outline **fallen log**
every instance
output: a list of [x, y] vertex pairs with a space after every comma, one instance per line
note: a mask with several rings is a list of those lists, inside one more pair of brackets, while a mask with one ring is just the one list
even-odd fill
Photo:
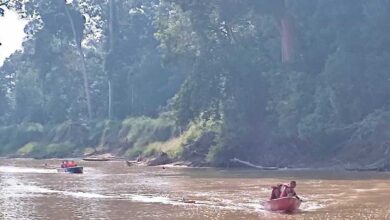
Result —
[[137, 161], [130, 161], [126, 160], [127, 167], [128, 165], [130, 167], [135, 166], [139, 166], [146, 165], [144, 163]]
[[243, 165], [257, 169], [266, 170], [276, 170], [280, 169], [277, 167], [266, 167], [253, 164], [247, 161], [244, 161], [237, 158], [230, 159], [231, 162], [234, 162], [239, 163]]

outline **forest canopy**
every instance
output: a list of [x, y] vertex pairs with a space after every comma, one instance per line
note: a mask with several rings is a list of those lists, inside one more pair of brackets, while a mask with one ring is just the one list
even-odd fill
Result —
[[[13, 54], [0, 69], [0, 142], [3, 146], [2, 154], [15, 152], [29, 144], [43, 141], [46, 145], [66, 142], [72, 152], [79, 147], [95, 147], [99, 145], [118, 152], [134, 152], [155, 142], [163, 142], [182, 137], [180, 158], [200, 152], [202, 159], [220, 165], [227, 165], [233, 157], [264, 164], [288, 164], [322, 160], [349, 162], [358, 160], [365, 164], [390, 155], [390, 2], [386, 0], [356, 1], [324, 0], [140, 0], [72, 0], [29, 0], [16, 7], [10, 2], [11, 8], [30, 20], [25, 30], [28, 36], [24, 44], [24, 51]], [[48, 130], [65, 125], [82, 125], [88, 130], [74, 135], [84, 135], [79, 142], [59, 138], [47, 137]], [[114, 141], [103, 140], [105, 125], [116, 131], [124, 130], [125, 125], [143, 127], [119, 144]], [[9, 134], [13, 127], [15, 134], [26, 132], [34, 137], [10, 145]], [[148, 140], [135, 144], [134, 140], [153, 132]], [[32, 127], [37, 136], [31, 134], [22, 126]], [[98, 127], [102, 130], [93, 136]]]

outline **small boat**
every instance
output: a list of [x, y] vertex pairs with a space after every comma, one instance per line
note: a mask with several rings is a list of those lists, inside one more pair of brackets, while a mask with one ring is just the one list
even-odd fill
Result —
[[264, 208], [267, 210], [272, 211], [276, 211], [293, 212], [299, 209], [300, 205], [302, 201], [301, 200], [294, 197], [284, 197], [286, 198], [281, 198], [267, 201], [263, 203]]
[[86, 157], [88, 158], [83, 158], [84, 161], [107, 161], [112, 160], [110, 158], [96, 157]]
[[57, 168], [57, 172], [62, 173], [67, 173], [82, 174], [83, 172], [83, 167], [79, 166], [74, 167], [60, 168]]

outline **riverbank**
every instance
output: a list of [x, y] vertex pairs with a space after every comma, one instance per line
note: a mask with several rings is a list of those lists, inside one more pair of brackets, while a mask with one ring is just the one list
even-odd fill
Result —
[[[185, 130], [179, 129], [170, 117], [161, 117], [156, 119], [141, 117], [139, 118], [129, 118], [123, 121], [102, 121], [86, 123], [68, 121], [57, 125], [43, 125], [35, 123], [29, 123], [0, 127], [0, 155], [12, 158], [65, 158], [74, 157], [81, 158], [100, 155], [109, 153], [118, 158], [130, 160], [139, 160], [151, 166], [178, 163], [190, 167], [248, 167], [248, 163], [257, 168], [263, 169], [276, 168], [318, 168], [335, 167], [339, 169], [362, 171], [390, 171], [390, 165], [387, 145], [373, 149], [364, 157], [359, 156], [366, 147], [354, 148], [348, 151], [344, 148], [337, 152], [324, 154], [319, 151], [313, 151], [308, 143], [284, 140], [277, 143], [272, 147], [266, 145], [251, 152], [241, 151], [235, 153], [231, 146], [221, 146], [219, 124], [211, 121], [202, 121], [190, 124]], [[235, 158], [246, 163], [239, 163]]]
[[[267, 171], [274, 170], [274, 171], [313, 170], [343, 171], [360, 172], [390, 172], [389, 162], [377, 163], [369, 165], [351, 164], [352, 163], [331, 165], [327, 163], [307, 164], [304, 165], [300, 164], [293, 164], [289, 166], [271, 167], [265, 167], [260, 165], [256, 165], [249, 162], [244, 163], [240, 162], [240, 163], [235, 162], [230, 166], [225, 168], [242, 168]], [[126, 158], [119, 156], [115, 156], [106, 161], [122, 161], [130, 167], [136, 166], [141, 167], [158, 167], [167, 168], [171, 167], [182, 168], [208, 168], [215, 167], [211, 163], [205, 162], [201, 162], [196, 158], [193, 160], [184, 160], [176, 158], [171, 158], [168, 156], [152, 156], [144, 157], [140, 160], [134, 160]], [[10, 156], [0, 158], [1, 159], [35, 159], [42, 160], [40, 159], [59, 160], [66, 159], [70, 158], [78, 160], [84, 160], [84, 158], [89, 158], [82, 155], [67, 157], [46, 158], [36, 157], [35, 158], [29, 157], [20, 157], [16, 155], [8, 155]], [[105, 163], [105, 161], [97, 161]]]
[[[61, 161], [64, 159], [71, 159], [88, 166], [92, 163], [96, 165], [101, 164], [98, 166], [111, 166], [111, 162], [126, 164], [129, 167], [157, 167], [162, 169], [177, 168], [191, 168], [200, 169], [198, 168], [206, 169], [217, 168], [209, 164], [204, 164], [201, 166], [196, 166], [191, 161], [177, 160], [172, 160], [161, 163], [155, 163], [156, 159], [161, 161], [158, 156], [156, 157], [152, 157], [142, 158], [142, 160], [129, 160], [125, 158], [113, 157], [106, 161], [93, 161], [85, 160], [85, 157], [59, 158], [50, 158], [42, 159], [23, 157], [0, 157], [0, 160], [9, 161], [43, 161], [40, 165], [41, 168], [47, 168], [47, 165], [45, 161]], [[248, 166], [249, 165], [241, 163], [239, 165], [228, 167], [219, 167], [225, 170], [256, 170], [259, 172], [273, 172], [277, 171], [286, 172], [290, 171], [294, 172], [305, 171], [335, 172], [344, 172], [353, 174], [354, 173], [390, 173], [390, 169], [386, 168], [380, 168], [366, 167], [350, 164], [339, 165], [319, 164], [313, 165], [312, 163], [305, 166], [274, 167], [264, 167], [252, 164]], [[50, 163], [50, 168], [56, 168], [59, 162], [54, 163]]]
[[[0, 127], [0, 156], [5, 156], [11, 158], [35, 158], [39, 159], [50, 158], [84, 157], [100, 155], [108, 153], [120, 158], [126, 158], [133, 161], [137, 158], [146, 158], [151, 159], [157, 157], [161, 154], [165, 154], [169, 161], [187, 161], [191, 163], [191, 166], [210, 166], [212, 162], [207, 156], [216, 136], [216, 132], [214, 132], [212, 126], [206, 125], [206, 126], [194, 123], [188, 127], [185, 131], [181, 131], [169, 117], [160, 117], [156, 119], [144, 117], [138, 118], [129, 118], [123, 121], [101, 121], [89, 123], [74, 122], [70, 121], [55, 125], [43, 125], [36, 123], [27, 123]], [[162, 162], [155, 161], [156, 165]]]

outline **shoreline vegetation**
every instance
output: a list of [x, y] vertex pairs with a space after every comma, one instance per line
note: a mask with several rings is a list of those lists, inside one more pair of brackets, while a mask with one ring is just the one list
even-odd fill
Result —
[[[107, 160], [122, 160], [127, 162], [128, 166], [170, 166], [193, 167], [233, 167], [252, 168], [262, 170], [307, 169], [329, 169], [353, 171], [390, 171], [390, 160], [384, 158], [380, 160], [364, 164], [362, 160], [356, 159], [354, 164], [347, 161], [343, 163], [339, 161], [335, 163], [336, 157], [323, 158], [323, 160], [312, 163], [316, 155], [306, 155], [307, 163], [298, 163], [292, 160], [285, 163], [273, 163], [269, 161], [250, 162], [233, 156], [222, 163], [218, 163], [218, 159], [214, 154], [214, 147], [218, 139], [219, 126], [217, 122], [203, 121], [192, 123], [186, 130], [181, 132], [169, 117], [162, 117], [155, 119], [143, 117], [140, 118], [130, 118], [123, 121], [104, 121], [87, 124], [69, 121], [58, 125], [49, 125], [45, 126], [35, 123], [29, 123], [4, 127], [0, 127], [0, 142], [2, 146], [0, 156], [7, 158], [25, 158], [44, 159], [73, 157], [93, 161], [98, 161], [107, 158]], [[269, 154], [269, 159], [276, 155]]]
[[[370, 166], [360, 167], [348, 165], [324, 166], [323, 167], [319, 166], [315, 167], [311, 166], [305, 167], [297, 167], [293, 166], [289, 167], [264, 167], [257, 165], [255, 165], [245, 161], [241, 161], [241, 165], [229, 167], [222, 167], [225, 169], [245, 169], [243, 170], [252, 169], [262, 171], [316, 171], [314, 170], [323, 171], [336, 171], [359, 172], [390, 172], [389, 165], [380, 166], [376, 167]], [[100, 162], [121, 162], [126, 163], [128, 167], [159, 167], [163, 169], [172, 168], [219, 168], [214, 166], [193, 166], [190, 161], [172, 160], [166, 163], [158, 164], [150, 164], [150, 162], [156, 160], [160, 156], [151, 157], [145, 158], [141, 161], [133, 160], [127, 160], [126, 158], [114, 157], [109, 160]], [[92, 162], [81, 157], [77, 157], [51, 158], [42, 158], [20, 157], [14, 157], [14, 155], [9, 155], [11, 156], [0, 157], [0, 159], [11, 160], [9, 159], [36, 160], [58, 160], [67, 159], [78, 160], [86, 162]], [[49, 166], [43, 165], [43, 168], [48, 169], [55, 169], [59, 167], [55, 166]], [[100, 161], [91, 161], [94, 162], [98, 162]], [[235, 160], [235, 158], [231, 160]]]
[[351, 170], [389, 170], [390, 150], [390, 95], [389, 88], [390, 32], [390, 4], [385, 1], [339, 1], [331, 3], [321, 0], [287, 1], [283, 0], [261, 1], [214, 0], [206, 1], [193, 0], [75, 1], [54, 1], [33, 0], [20, 4], [9, 3], [9, 7], [28, 20], [23, 48], [6, 59], [0, 68], [0, 156], [43, 158], [94, 156], [108, 153], [131, 161], [139, 159], [147, 160], [154, 164], [170, 161], [183, 161], [194, 167], [231, 167], [250, 166], [265, 169], [285, 167], [344, 167]]

